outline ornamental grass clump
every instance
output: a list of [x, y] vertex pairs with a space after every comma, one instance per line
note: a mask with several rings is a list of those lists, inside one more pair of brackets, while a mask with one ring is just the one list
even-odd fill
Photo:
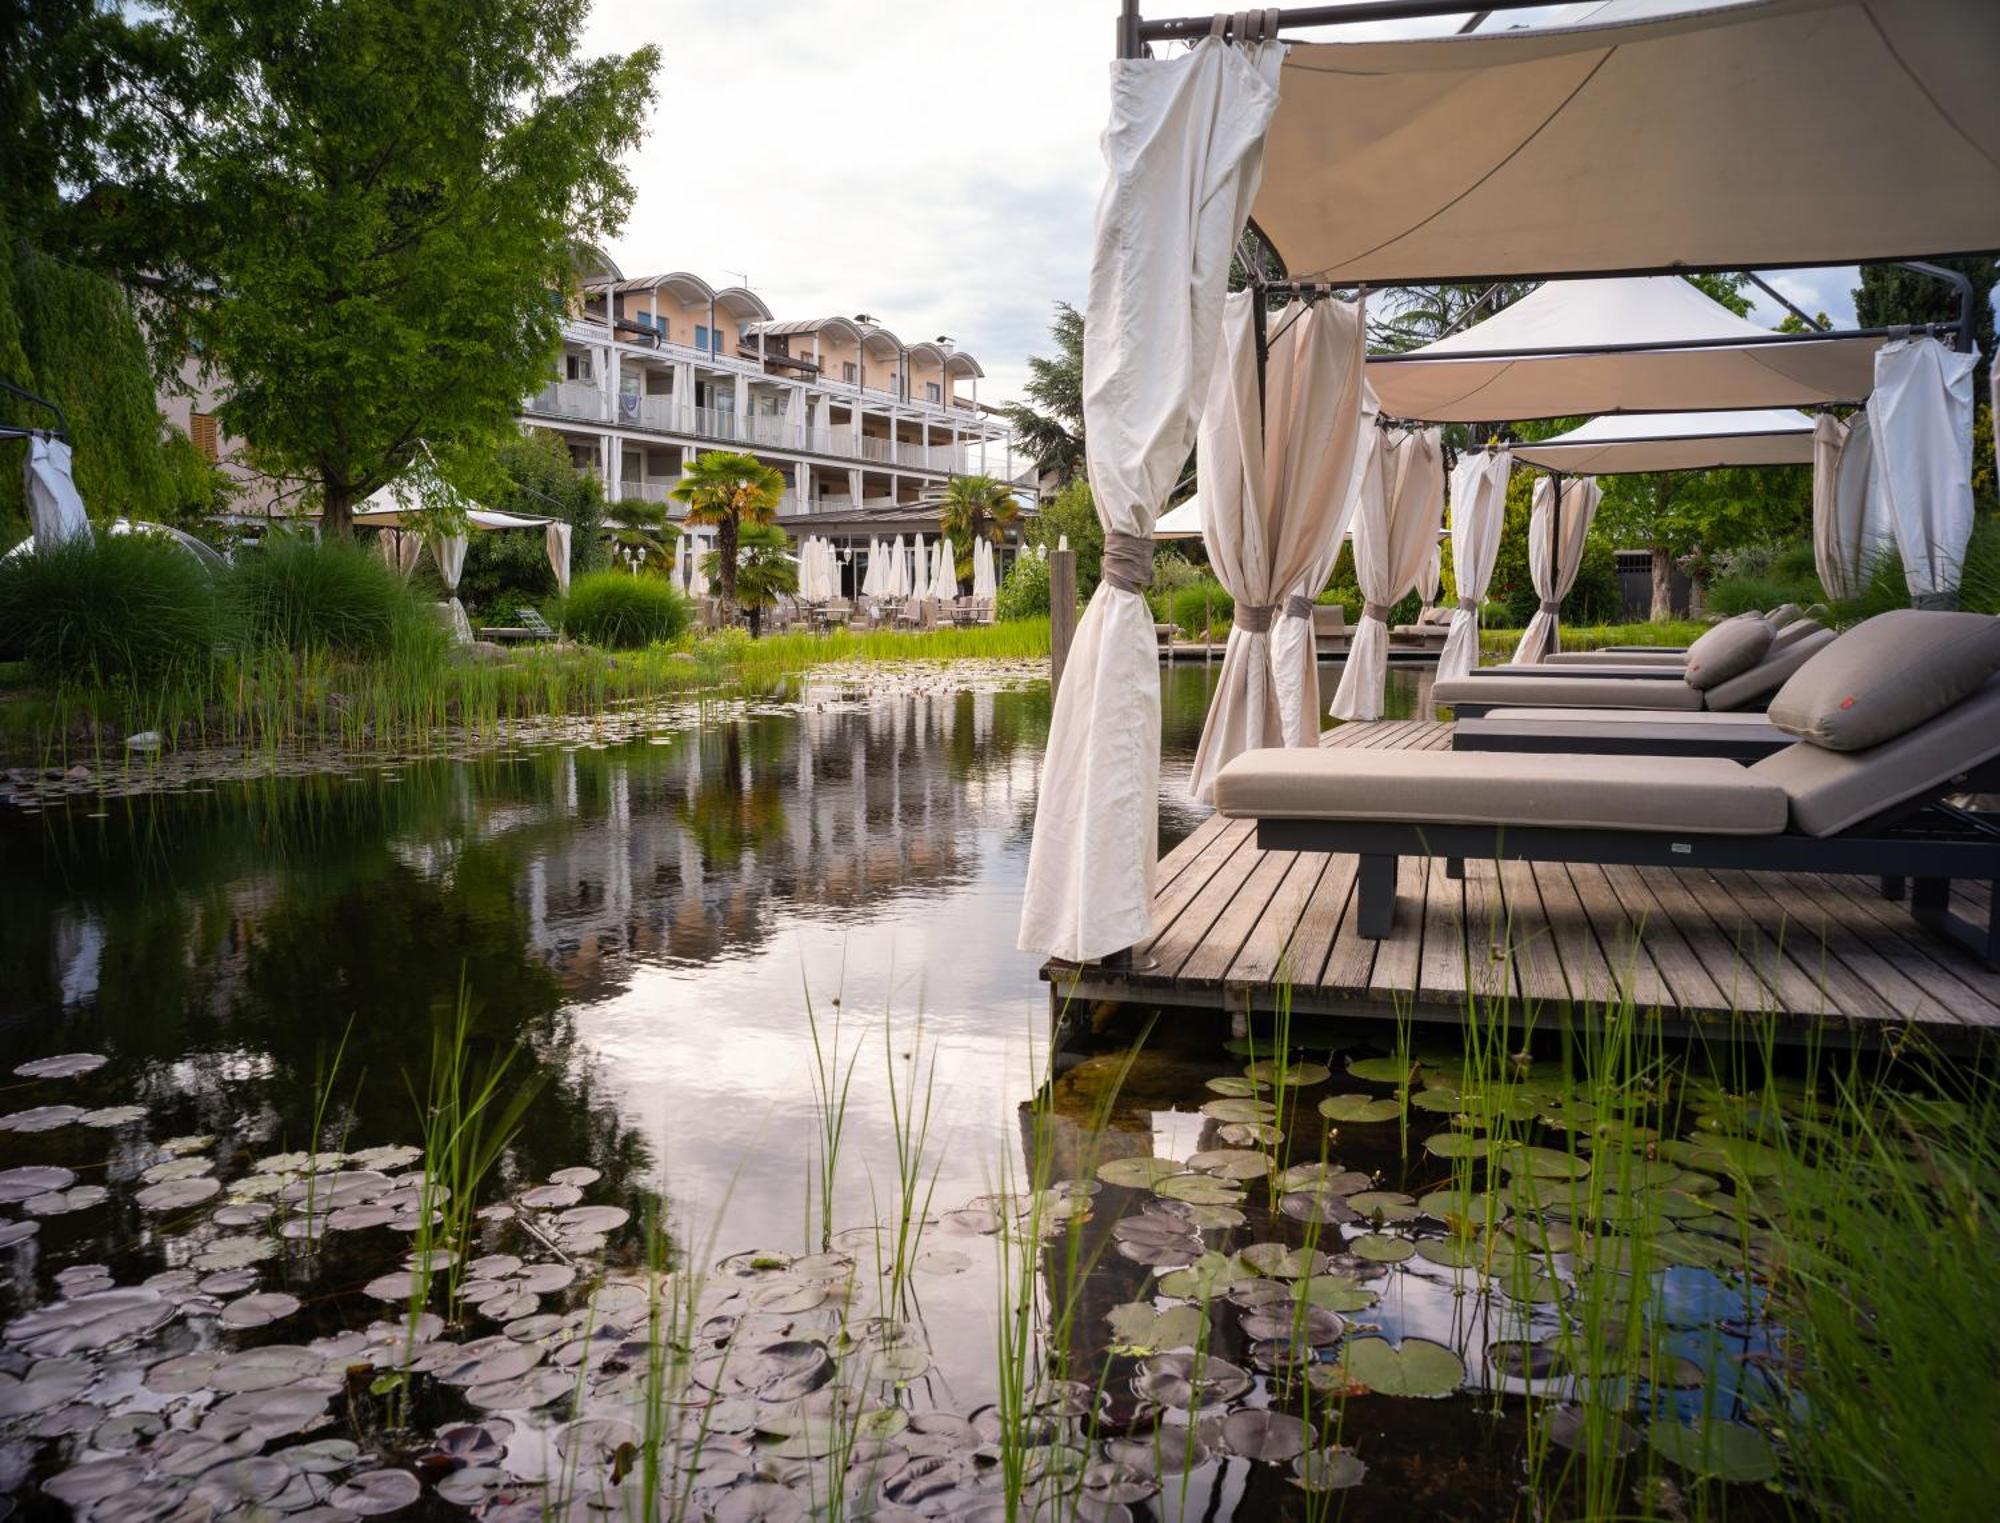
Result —
[[211, 571], [188, 551], [158, 536], [135, 533], [81, 539], [0, 560], [0, 659], [25, 660], [40, 682], [56, 687], [90, 685], [146, 688], [188, 682], [206, 671], [229, 632], [228, 618]]
[[636, 649], [677, 638], [687, 627], [690, 617], [689, 601], [662, 578], [607, 570], [577, 578], [560, 608], [559, 621], [565, 633], [583, 642], [609, 649]]
[[250, 644], [299, 652], [318, 651], [370, 658], [435, 641], [437, 627], [415, 593], [378, 555], [358, 544], [336, 541], [320, 542], [292, 534], [272, 534], [259, 546], [241, 551], [225, 583], [237, 619]]

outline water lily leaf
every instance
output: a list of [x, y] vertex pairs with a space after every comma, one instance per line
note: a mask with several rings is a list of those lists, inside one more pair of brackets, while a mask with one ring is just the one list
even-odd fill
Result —
[[1435, 1157], [1446, 1158], [1476, 1157], [1482, 1153], [1486, 1146], [1483, 1140], [1469, 1133], [1457, 1131], [1448, 1131], [1435, 1134], [1424, 1139], [1423, 1144], [1425, 1151]]
[[1260, 1090], [1268, 1087], [1246, 1077], [1233, 1075], [1227, 1075], [1207, 1079], [1205, 1088], [1220, 1096], [1238, 1098], [1254, 1097]]
[[88, 1111], [78, 1119], [81, 1125], [94, 1128], [107, 1129], [131, 1124], [143, 1120], [148, 1114], [147, 1108], [141, 1105], [127, 1104], [100, 1108]]
[[55, 1166], [26, 1166], [0, 1170], [0, 1204], [18, 1203], [39, 1195], [63, 1190], [75, 1182], [76, 1176], [72, 1170]]
[[1551, 1343], [1513, 1339], [1496, 1341], [1488, 1345], [1486, 1353], [1487, 1364], [1504, 1377], [1528, 1380], [1547, 1378], [1563, 1368], [1565, 1362], [1559, 1348]]
[[1479, 1238], [1472, 1235], [1455, 1233], [1441, 1238], [1423, 1238], [1415, 1243], [1415, 1254], [1431, 1263], [1456, 1270], [1485, 1269], [1490, 1252]]
[[1351, 1058], [1346, 1065], [1348, 1074], [1359, 1079], [1403, 1085], [1409, 1084], [1416, 1074], [1419, 1066], [1413, 1058], [1405, 1057], [1384, 1056]]
[[86, 1113], [83, 1108], [67, 1105], [36, 1107], [0, 1116], [0, 1131], [35, 1133], [53, 1130], [80, 1120]]
[[1287, 1193], [1280, 1200], [1280, 1211], [1287, 1217], [1311, 1224], [1352, 1223], [1360, 1220], [1359, 1214], [1352, 1210], [1344, 1196], [1325, 1187], [1321, 1186]]
[[1158, 1311], [1148, 1302], [1132, 1302], [1115, 1307], [1105, 1314], [1105, 1320], [1110, 1324], [1115, 1344], [1123, 1350], [1142, 1354], [1193, 1346], [1200, 1340], [1206, 1325], [1205, 1315], [1199, 1306], [1185, 1304]]
[[1157, 1287], [1160, 1294], [1177, 1299], [1201, 1299], [1221, 1295], [1232, 1285], [1251, 1277], [1251, 1272], [1236, 1257], [1205, 1251], [1193, 1265], [1174, 1270], [1158, 1278]]
[[608, 1205], [578, 1206], [562, 1212], [555, 1220], [559, 1230], [568, 1233], [605, 1234], [624, 1226], [630, 1219], [630, 1212], [624, 1208]]
[[147, 1335], [176, 1317], [178, 1306], [155, 1292], [137, 1286], [85, 1294], [31, 1310], [6, 1324], [5, 1339], [29, 1354], [50, 1357], [97, 1350]]
[[1353, 1239], [1346, 1245], [1349, 1252], [1363, 1259], [1380, 1263], [1397, 1263], [1409, 1259], [1418, 1250], [1409, 1240], [1385, 1234], [1369, 1233]]
[[1242, 1249], [1239, 1254], [1241, 1260], [1262, 1275], [1278, 1279], [1294, 1280], [1309, 1277], [1324, 1270], [1327, 1262], [1325, 1255], [1303, 1248], [1291, 1248], [1276, 1242], [1259, 1242]]
[[1428, 1084], [1409, 1093], [1408, 1102], [1410, 1106], [1428, 1112], [1442, 1114], [1456, 1114], [1465, 1110], [1465, 1101], [1457, 1087], [1443, 1084]]
[[1241, 1325], [1245, 1337], [1258, 1341], [1280, 1341], [1312, 1347], [1323, 1347], [1336, 1342], [1346, 1333], [1346, 1323], [1338, 1314], [1321, 1307], [1287, 1302], [1249, 1313], [1242, 1318]]
[[183, 1209], [199, 1204], [221, 1193], [221, 1183], [210, 1176], [169, 1180], [140, 1189], [132, 1199], [143, 1211], [156, 1212]]
[[1348, 1381], [1382, 1395], [1435, 1398], [1452, 1394], [1464, 1379], [1466, 1369], [1456, 1353], [1444, 1345], [1420, 1338], [1405, 1338], [1399, 1347], [1381, 1338], [1365, 1337], [1350, 1340], [1342, 1349], [1339, 1364]]
[[1132, 1384], [1137, 1395], [1159, 1406], [1187, 1412], [1224, 1404], [1248, 1392], [1252, 1383], [1251, 1376], [1237, 1365], [1216, 1357], [1202, 1358], [1190, 1353], [1165, 1353], [1143, 1360]]
[[1539, 1179], [1562, 1180], [1581, 1179], [1591, 1171], [1588, 1160], [1550, 1148], [1518, 1144], [1502, 1146], [1495, 1155], [1495, 1163], [1510, 1172]]
[[576, 1206], [582, 1199], [582, 1189], [571, 1185], [550, 1184], [529, 1188], [517, 1197], [520, 1205], [538, 1210], [545, 1210]]
[[1316, 1436], [1313, 1427], [1287, 1413], [1258, 1409], [1231, 1413], [1221, 1424], [1221, 1439], [1231, 1452], [1248, 1460], [1281, 1463], [1298, 1457], [1313, 1445]]
[[1250, 1124], [1267, 1123], [1276, 1117], [1276, 1107], [1269, 1102], [1247, 1098], [1225, 1098], [1206, 1102], [1200, 1108], [1201, 1113], [1213, 1119], [1224, 1122]]
[[1280, 1187], [1286, 1191], [1323, 1190], [1329, 1193], [1345, 1196], [1369, 1189], [1374, 1182], [1369, 1175], [1355, 1170], [1344, 1170], [1333, 1164], [1316, 1162], [1289, 1167], [1279, 1178]]
[[1605, 1460], [1621, 1458], [1637, 1448], [1642, 1441], [1640, 1433], [1614, 1414], [1572, 1406], [1564, 1406], [1551, 1413], [1547, 1423], [1547, 1431], [1553, 1442], [1572, 1452], [1594, 1454]]
[[1186, 1169], [1234, 1180], [1260, 1179], [1270, 1172], [1271, 1162], [1268, 1155], [1260, 1151], [1241, 1149], [1220, 1149], [1199, 1152], [1190, 1156], [1186, 1163]]
[[1360, 1311], [1375, 1304], [1381, 1297], [1350, 1276], [1335, 1274], [1314, 1275], [1299, 1287], [1308, 1304], [1343, 1313]]
[[1170, 1200], [1209, 1205], [1232, 1205], [1244, 1198], [1242, 1187], [1229, 1180], [1208, 1174], [1196, 1173], [1182, 1173], [1162, 1180], [1154, 1187], [1157, 1194]]
[[1690, 1427], [1667, 1419], [1648, 1424], [1645, 1438], [1655, 1453], [1686, 1470], [1732, 1483], [1749, 1483], [1772, 1480], [1777, 1474], [1777, 1456], [1768, 1438], [1758, 1430], [1737, 1423], [1716, 1421]]
[[552, 1172], [550, 1179], [551, 1183], [582, 1188], [597, 1182], [603, 1177], [599, 1170], [585, 1166], [573, 1166]]
[[75, 1401], [94, 1383], [97, 1371], [81, 1359], [51, 1358], [37, 1361], [22, 1378], [0, 1373], [0, 1417], [16, 1417], [49, 1411]]
[[1388, 1191], [1362, 1191], [1347, 1197], [1347, 1206], [1361, 1218], [1382, 1223], [1390, 1223], [1414, 1220], [1421, 1214], [1416, 1202], [1409, 1195]]
[[22, 1203], [22, 1210], [31, 1216], [46, 1217], [67, 1214], [95, 1207], [108, 1199], [110, 1192], [106, 1187], [95, 1185], [78, 1185], [69, 1189], [36, 1196]]
[[244, 1296], [224, 1306], [218, 1316], [218, 1323], [225, 1328], [240, 1330], [264, 1326], [298, 1312], [302, 1303], [297, 1297], [281, 1292], [267, 1292]]
[[12, 1069], [15, 1075], [28, 1078], [68, 1078], [90, 1073], [105, 1065], [109, 1060], [105, 1055], [91, 1053], [69, 1053], [23, 1063]]
[[1320, 1114], [1330, 1120], [1341, 1123], [1360, 1124], [1380, 1123], [1394, 1120], [1401, 1116], [1404, 1108], [1402, 1102], [1394, 1098], [1373, 1097], [1359, 1092], [1334, 1094], [1321, 1100], [1318, 1106]]
[[415, 1476], [409, 1472], [396, 1470], [377, 1470], [356, 1475], [333, 1491], [327, 1498], [329, 1506], [365, 1516], [385, 1515], [415, 1503], [421, 1494], [421, 1487]]
[[14, 1247], [35, 1237], [39, 1231], [39, 1223], [34, 1221], [0, 1221], [0, 1250]]
[[1350, 1488], [1361, 1484], [1367, 1474], [1367, 1465], [1350, 1449], [1338, 1445], [1305, 1452], [1294, 1460], [1292, 1484], [1310, 1492], [1320, 1492]]
[[1217, 1135], [1222, 1142], [1232, 1147], [1274, 1146], [1283, 1140], [1284, 1134], [1282, 1130], [1267, 1122], [1226, 1123], [1218, 1128]]
[[724, 1493], [711, 1511], [716, 1523], [800, 1523], [807, 1515], [806, 1504], [798, 1495], [783, 1486], [768, 1482], [754, 1481], [734, 1486]]
[[1108, 1160], [1099, 1166], [1096, 1172], [1097, 1178], [1105, 1183], [1124, 1188], [1150, 1189], [1160, 1181], [1182, 1171], [1182, 1165], [1168, 1159], [1135, 1156]]

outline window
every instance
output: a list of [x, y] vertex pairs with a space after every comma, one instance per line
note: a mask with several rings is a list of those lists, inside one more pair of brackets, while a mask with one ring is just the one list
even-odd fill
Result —
[[925, 400], [932, 404], [942, 404], [942, 384], [934, 381], [928, 381], [924, 383], [925, 389]]
[[858, 380], [858, 368], [856, 362], [842, 362], [842, 380], [848, 384], [856, 384]]
[[695, 328], [695, 347], [703, 352], [719, 353], [721, 349], [721, 334], [719, 329], [712, 332], [706, 325], [697, 324]]
[[195, 412], [190, 415], [189, 436], [193, 444], [204, 457], [212, 461], [217, 460], [220, 454], [218, 421], [213, 414]]
[[591, 382], [594, 378], [591, 357], [587, 354], [565, 354], [565, 378], [570, 381]]

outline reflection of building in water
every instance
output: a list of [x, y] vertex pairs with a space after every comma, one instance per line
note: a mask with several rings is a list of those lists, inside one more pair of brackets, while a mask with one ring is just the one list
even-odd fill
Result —
[[998, 735], [994, 694], [923, 694], [855, 705], [826, 704], [789, 715], [748, 717], [643, 749], [567, 754], [556, 788], [565, 827], [525, 855], [522, 878], [532, 939], [575, 997], [599, 995], [628, 957], [696, 964], [762, 944], [789, 910], [859, 916], [913, 888], [935, 889], [965, 882], [976, 868], [975, 832], [1012, 826], [1015, 798], [1032, 788], [1032, 758], [1017, 761], [1012, 737]]

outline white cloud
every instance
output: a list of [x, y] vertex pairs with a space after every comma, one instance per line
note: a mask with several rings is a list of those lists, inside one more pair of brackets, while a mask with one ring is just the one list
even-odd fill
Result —
[[629, 275], [685, 267], [720, 283], [742, 274], [781, 317], [867, 312], [907, 341], [947, 334], [986, 368], [982, 401], [1017, 395], [1027, 354], [1045, 350], [1053, 301], [1081, 302], [1101, 159], [1096, 141], [1105, 117], [1116, 7], [1063, 0], [1012, 0], [1000, 7], [904, 0], [755, 0], [598, 0], [584, 41], [587, 53], [625, 52], [650, 41], [662, 51], [657, 102], [646, 141], [629, 163], [637, 193], [630, 220], [609, 251]]

